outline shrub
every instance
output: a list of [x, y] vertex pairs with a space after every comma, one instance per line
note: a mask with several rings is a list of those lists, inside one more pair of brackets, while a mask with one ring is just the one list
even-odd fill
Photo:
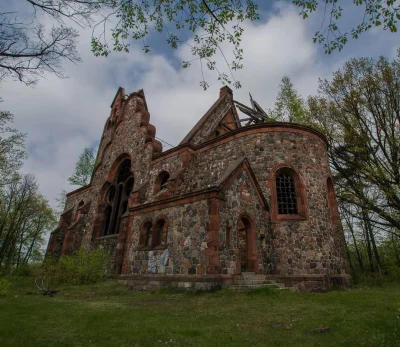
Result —
[[60, 276], [59, 280], [63, 283], [74, 284], [85, 284], [98, 282], [105, 279], [110, 258], [108, 254], [103, 250], [96, 250], [88, 252], [86, 251], [80, 250], [75, 252], [72, 256], [64, 256], [60, 258], [59, 265]]
[[0, 296], [4, 296], [7, 295], [8, 289], [10, 284], [8, 279], [7, 279], [3, 277], [1, 278], [0, 276]]
[[79, 284], [95, 283], [105, 279], [110, 259], [109, 254], [103, 250], [98, 249], [96, 250], [88, 251], [80, 250], [69, 256], [62, 256], [59, 260], [49, 257], [45, 261], [43, 264], [43, 274], [50, 283], [63, 283], [76, 285]]

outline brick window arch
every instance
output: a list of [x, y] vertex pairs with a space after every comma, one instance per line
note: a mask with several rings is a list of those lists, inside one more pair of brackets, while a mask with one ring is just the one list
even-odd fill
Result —
[[169, 173], [166, 171], [162, 171], [157, 177], [154, 185], [154, 189], [153, 194], [156, 194], [165, 188], [165, 184], [166, 184], [170, 177]]
[[125, 159], [120, 164], [117, 171], [117, 174], [107, 191], [105, 195], [105, 219], [102, 235], [104, 236], [118, 233], [122, 215], [126, 213], [128, 209], [128, 200], [134, 184], [134, 179], [131, 170], [131, 159]]
[[271, 215], [271, 219], [276, 221], [281, 220], [303, 220], [307, 218], [307, 206], [306, 191], [303, 179], [298, 172], [290, 165], [284, 164], [280, 164], [273, 169], [270, 176], [271, 202], [272, 211]]

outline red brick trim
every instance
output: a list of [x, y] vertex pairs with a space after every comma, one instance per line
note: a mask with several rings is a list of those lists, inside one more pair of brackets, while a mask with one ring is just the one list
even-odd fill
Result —
[[142, 205], [134, 206], [128, 209], [136, 215], [142, 214], [154, 211], [172, 207], [184, 204], [192, 203], [198, 201], [204, 200], [209, 198], [218, 197], [220, 200], [219, 192], [218, 188], [214, 187], [206, 189], [200, 191], [188, 193], [183, 195], [174, 197], [160, 201], [157, 201]]
[[[110, 168], [108, 171], [106, 179], [107, 181], [112, 182], [115, 178], [117, 174], [120, 165], [125, 159], [129, 159], [131, 162], [131, 167], [133, 165], [133, 161], [131, 155], [128, 153], [124, 152], [120, 154], [119, 155], [116, 159], [115, 159]], [[131, 168], [131, 170], [133, 174], [132, 167]]]
[[[306, 188], [304, 180], [298, 169], [291, 163], [286, 162], [277, 164], [271, 169], [269, 176], [268, 185], [270, 189], [271, 197], [271, 222], [290, 220], [299, 220], [299, 221], [308, 219], [308, 204], [307, 199]], [[278, 206], [276, 190], [276, 174], [282, 169], [289, 169], [294, 173], [293, 177], [295, 185], [296, 193], [297, 206], [298, 214], [294, 215], [280, 214], [278, 212]]]
[[193, 145], [187, 142], [185, 143], [182, 141], [178, 146], [153, 157], [153, 162], [155, 162], [174, 156], [187, 149], [197, 152], [201, 152], [220, 145], [224, 143], [232, 141], [242, 137], [254, 134], [273, 132], [289, 132], [301, 134], [311, 137], [321, 142], [327, 148], [327, 141], [323, 134], [312, 128], [298, 124], [281, 122], [275, 122], [273, 123], [265, 123], [242, 127], [205, 142], [201, 143], [197, 145]]
[[[254, 217], [250, 214], [246, 212], [242, 212], [237, 221], [237, 225], [242, 219], [246, 219], [250, 225], [250, 230], [246, 230], [246, 239], [248, 271], [254, 272], [258, 272], [258, 255], [257, 248], [256, 231], [256, 227], [254, 221]], [[237, 273], [241, 273], [241, 268], [240, 259], [237, 259]], [[236, 235], [239, 239], [239, 234], [237, 230]], [[239, 245], [238, 239], [235, 244]]]

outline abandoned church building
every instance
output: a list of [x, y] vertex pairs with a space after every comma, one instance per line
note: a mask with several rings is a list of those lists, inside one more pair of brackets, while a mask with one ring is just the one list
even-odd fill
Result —
[[257, 103], [251, 98], [251, 107], [234, 100], [232, 90], [223, 86], [218, 99], [176, 147], [163, 151], [161, 142], [156, 139], [156, 127], [150, 123], [150, 111], [143, 90], [126, 95], [124, 89], [119, 89], [111, 105], [111, 112], [105, 124], [98, 151], [96, 163], [90, 184], [67, 194], [66, 205], [58, 226], [51, 234], [46, 254], [69, 255], [79, 248], [102, 247], [113, 255], [109, 272], [118, 277], [120, 281], [138, 289], [170, 286], [194, 289], [223, 288], [231, 286], [241, 274], [251, 272], [302, 291], [321, 291], [351, 283], [345, 249], [345, 242], [328, 161], [326, 140], [317, 130], [297, 124], [269, 121]]

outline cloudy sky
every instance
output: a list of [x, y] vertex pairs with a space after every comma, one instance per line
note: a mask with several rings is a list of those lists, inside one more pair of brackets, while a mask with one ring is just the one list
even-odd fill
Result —
[[[32, 88], [17, 82], [8, 81], [0, 86], [0, 95], [4, 100], [0, 108], [13, 112], [15, 119], [15, 125], [19, 130], [28, 134], [27, 141], [28, 159], [23, 170], [36, 175], [42, 192], [53, 205], [62, 189], [72, 190], [67, 181], [73, 170], [78, 156], [86, 146], [97, 148], [104, 123], [109, 115], [111, 103], [119, 85], [128, 93], [144, 88], [151, 116], [151, 123], [156, 125], [158, 137], [174, 145], [178, 144], [190, 129], [218, 97], [220, 85], [215, 75], [206, 76], [210, 87], [206, 92], [199, 85], [201, 75], [199, 65], [194, 64], [188, 69], [180, 69], [179, 62], [187, 58], [187, 51], [184, 47], [174, 51], [168, 50], [164, 44], [159, 43], [163, 36], [154, 37], [152, 51], [146, 55], [139, 45], [132, 45], [130, 53], [112, 53], [108, 58], [95, 58], [90, 51], [90, 30], [81, 31], [78, 48], [83, 60], [80, 65], [66, 64], [64, 69], [69, 79], [58, 79], [54, 76], [48, 75]], [[234, 76], [242, 82], [242, 89], [233, 91], [235, 99], [248, 105], [248, 92], [252, 93], [253, 97], [266, 108], [273, 106], [280, 80], [285, 74], [290, 77], [298, 90], [304, 97], [317, 92], [318, 78], [328, 78], [350, 58], [364, 56], [377, 57], [381, 55], [395, 58], [400, 34], [393, 34], [374, 29], [356, 41], [351, 41], [342, 52], [326, 56], [322, 47], [312, 43], [312, 37], [321, 25], [321, 16], [314, 16], [305, 22], [298, 14], [298, 9], [283, 1], [276, 2], [262, 8], [261, 19], [255, 23], [246, 23], [242, 47], [244, 51], [244, 69]], [[361, 14], [349, 12], [342, 25], [349, 26]]]

